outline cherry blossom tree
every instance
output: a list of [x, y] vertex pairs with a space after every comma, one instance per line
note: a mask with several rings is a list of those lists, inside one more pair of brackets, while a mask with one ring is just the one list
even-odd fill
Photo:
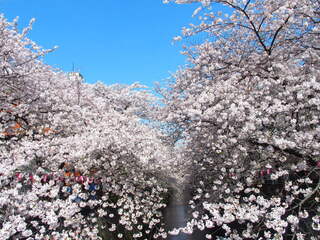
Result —
[[31, 25], [20, 33], [16, 27], [16, 21], [10, 23], [1, 15], [0, 21], [0, 152], [0, 239], [48, 239], [122, 239], [165, 238], [167, 234], [164, 229], [162, 212], [167, 202], [168, 190], [167, 175], [172, 173], [171, 163], [175, 160], [171, 147], [162, 143], [162, 132], [143, 124], [142, 118], [148, 119], [150, 110], [154, 108], [156, 99], [139, 85], [123, 86], [119, 85], [107, 86], [101, 83], [87, 85], [77, 73], [67, 74], [58, 71], [43, 63], [41, 57], [49, 51], [42, 49], [26, 37], [27, 30], [31, 29]]
[[[183, 130], [185, 150], [184, 158], [189, 160], [193, 197], [190, 203], [193, 217], [183, 231], [190, 233], [196, 228], [213, 230], [205, 237], [209, 239], [219, 236], [226, 236], [232, 239], [318, 239], [320, 227], [320, 177], [320, 140], [319, 117], [320, 64], [319, 39], [320, 2], [316, 0], [267, 1], [257, 0], [177, 0], [172, 2], [180, 3], [199, 3], [194, 15], [200, 15], [197, 23], [183, 29], [181, 38], [176, 36], [176, 40], [187, 39], [200, 34], [207, 37], [203, 43], [184, 48], [184, 53], [188, 58], [189, 64], [175, 74], [172, 83], [160, 92], [164, 95], [165, 108], [163, 120], [175, 125], [177, 129]], [[216, 6], [224, 6], [228, 11], [224, 13], [214, 11]]]

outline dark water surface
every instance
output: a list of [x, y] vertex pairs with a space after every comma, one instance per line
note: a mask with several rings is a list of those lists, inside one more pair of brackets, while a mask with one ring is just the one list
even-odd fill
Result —
[[[175, 228], [184, 227], [186, 226], [187, 220], [187, 202], [189, 201], [190, 197], [189, 191], [181, 190], [176, 190], [171, 197], [170, 200], [169, 204], [165, 211], [165, 218], [167, 226], [168, 229], [171, 230]], [[179, 235], [169, 235], [167, 239], [170, 240], [193, 240], [192, 236], [184, 233], [179, 233]], [[175, 186], [176, 182], [174, 179], [172, 179]], [[178, 189], [180, 189], [179, 186]]]
[[[177, 228], [178, 227], [182, 227], [186, 226], [186, 216], [187, 218], [186, 211], [186, 207], [183, 203], [177, 204], [178, 203], [174, 203], [169, 205], [166, 211], [166, 221], [168, 225], [169, 229]], [[170, 240], [192, 240], [191, 236], [184, 233], [180, 233], [179, 235], [169, 235], [167, 239]]]
[[[187, 225], [187, 221], [190, 213], [188, 203], [191, 198], [190, 196], [190, 192], [186, 186], [183, 190], [176, 190], [171, 197], [169, 204], [164, 213], [165, 215], [165, 219], [167, 226], [167, 230], [172, 230], [175, 228], [184, 227]], [[179, 235], [169, 235], [167, 240], [207, 240], [206, 235], [211, 232], [209, 230], [199, 231], [201, 230], [196, 230], [191, 234], [179, 233]], [[227, 238], [222, 238], [217, 236], [213, 236], [212, 240], [213, 239], [227, 240]]]

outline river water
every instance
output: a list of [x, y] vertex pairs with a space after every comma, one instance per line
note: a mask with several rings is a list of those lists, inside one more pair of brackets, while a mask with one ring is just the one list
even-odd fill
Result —
[[[185, 200], [180, 198], [182, 197], [173, 196], [166, 210], [165, 215], [167, 225], [170, 230], [174, 228], [182, 227], [186, 226], [187, 218], [187, 213], [186, 206], [183, 200]], [[191, 236], [184, 233], [180, 233], [179, 235], [169, 235], [168, 240], [192, 240]]]
[[[187, 225], [188, 215], [188, 202], [190, 199], [190, 193], [187, 187], [182, 187], [178, 185], [174, 185], [176, 183], [173, 179], [173, 185], [175, 190], [173, 193], [169, 202], [169, 204], [164, 213], [165, 215], [165, 219], [167, 226], [168, 230], [171, 230], [175, 228], [184, 227]], [[169, 235], [167, 240], [206, 240], [205, 235], [209, 232], [207, 231], [194, 230], [196, 231], [192, 234], [181, 233], [177, 235]], [[228, 240], [227, 238], [218, 237], [214, 238], [215, 239], [224, 240]]]

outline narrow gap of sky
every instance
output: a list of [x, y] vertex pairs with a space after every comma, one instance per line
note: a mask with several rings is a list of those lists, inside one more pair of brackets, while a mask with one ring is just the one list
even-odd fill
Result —
[[25, 27], [31, 18], [36, 18], [33, 29], [28, 36], [39, 45], [49, 49], [58, 44], [58, 49], [45, 57], [45, 62], [52, 66], [67, 72], [72, 71], [74, 66], [75, 70], [81, 72], [87, 82], [92, 83], [98, 81], [102, 81], [107, 84], [121, 83], [126, 84], [137, 82], [150, 86], [155, 82], [160, 82], [177, 70], [178, 66], [186, 63], [185, 57], [180, 55], [181, 45], [172, 43], [172, 38], [180, 33], [182, 27], [187, 25], [195, 20], [191, 16], [197, 6], [193, 4], [189, 5], [163, 4], [161, 0], [126, 0], [122, 1], [116, 0], [91, 1], [79, 0], [56, 0], [52, 1], [34, 0], [0, 0], [0, 11], [10, 21], [19, 15], [19, 27]]

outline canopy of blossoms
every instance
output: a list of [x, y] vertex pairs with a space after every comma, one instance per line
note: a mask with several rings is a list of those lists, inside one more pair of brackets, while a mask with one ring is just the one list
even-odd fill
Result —
[[162, 143], [160, 132], [147, 126], [141, 122], [141, 118], [148, 119], [148, 114], [154, 106], [156, 99], [139, 85], [123, 86], [119, 85], [109, 86], [98, 83], [93, 85], [85, 84], [79, 74], [73, 73], [68, 75], [57, 71], [42, 63], [40, 57], [47, 53], [25, 36], [31, 25], [20, 34], [16, 28], [16, 22], [9, 22], [1, 15], [0, 20], [0, 65], [0, 193], [0, 239], [104, 239], [108, 238], [119, 239], [127, 239], [147, 237], [154, 239], [167, 237], [163, 225], [163, 209], [167, 204], [168, 186], [165, 176], [172, 172], [170, 165], [174, 158], [169, 147]]
[[[320, 1], [312, 0], [269, 1], [261, 0], [177, 0], [176, 3], [200, 3], [194, 14], [199, 16], [197, 23], [183, 29], [182, 34], [176, 40], [189, 39], [200, 34], [207, 40], [202, 43], [186, 47], [184, 53], [189, 58], [189, 64], [174, 75], [172, 83], [162, 90], [166, 109], [162, 118], [182, 130], [185, 143], [185, 159], [189, 159], [190, 171], [193, 177], [192, 182], [193, 199], [189, 202], [194, 214], [187, 226], [181, 230], [191, 232], [195, 229], [211, 229], [212, 235], [208, 234], [206, 238], [213, 239], [217, 236], [227, 236], [231, 239], [318, 239], [320, 227], [320, 177], [320, 129], [319, 125], [320, 111], [320, 31]], [[229, 10], [225, 13], [213, 11], [219, 6]]]
[[[187, 56], [189, 63], [174, 74], [171, 83], [164, 89], [159, 88], [163, 103], [136, 83], [130, 86], [95, 84], [86, 84], [78, 73], [65, 74], [44, 64], [41, 59], [49, 50], [44, 50], [26, 37], [31, 25], [19, 33], [15, 21], [9, 22], [1, 15], [0, 20], [0, 236], [4, 239], [42, 240], [71, 239], [163, 239], [167, 236], [162, 212], [168, 204], [170, 175], [186, 181], [192, 194], [190, 220], [186, 226], [170, 232], [177, 235], [180, 231], [191, 234], [197, 229], [206, 231], [206, 239], [225, 237], [232, 239], [318, 239], [320, 228], [320, 53], [320, 2], [316, 0], [166, 0], [180, 4], [195, 3], [199, 5], [193, 14], [199, 18], [183, 30], [176, 40], [191, 39], [199, 34], [206, 39], [201, 43], [185, 47], [183, 54]], [[219, 5], [227, 9], [226, 13], [213, 11]]]

